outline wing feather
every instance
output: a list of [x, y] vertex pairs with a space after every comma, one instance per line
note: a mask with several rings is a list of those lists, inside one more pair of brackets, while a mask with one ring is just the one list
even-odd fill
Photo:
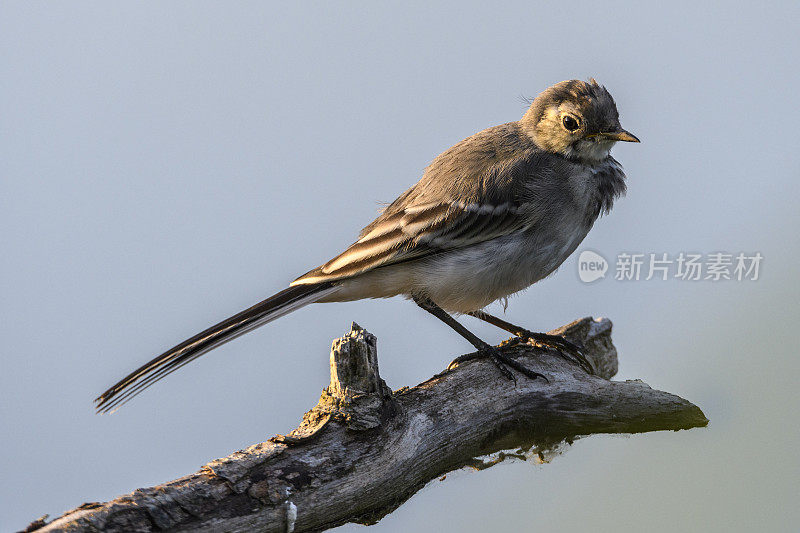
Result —
[[524, 227], [525, 219], [520, 215], [518, 206], [512, 202], [505, 202], [498, 205], [454, 202], [442, 202], [408, 206], [377, 221], [368, 232], [346, 250], [326, 263], [295, 280], [292, 285], [344, 279], [383, 266], [419, 258], [446, 250], [468, 246], [514, 232]]
[[358, 241], [330, 261], [295, 280], [292, 285], [341, 280], [377, 268], [441, 253], [448, 250], [472, 245], [515, 232], [535, 222], [529, 207], [521, 212], [520, 206], [529, 204], [530, 190], [527, 184], [536, 179], [537, 169], [543, 165], [543, 153], [520, 128], [518, 123], [510, 123], [485, 130], [457, 144], [439, 156], [428, 166], [419, 182], [404, 192], [360, 233]]

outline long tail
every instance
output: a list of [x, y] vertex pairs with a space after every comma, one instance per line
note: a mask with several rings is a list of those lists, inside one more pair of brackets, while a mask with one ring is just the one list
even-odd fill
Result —
[[304, 284], [290, 287], [251, 307], [205, 330], [170, 349], [131, 373], [103, 393], [95, 401], [98, 413], [108, 413], [114, 411], [154, 383], [205, 353], [250, 331], [282, 316], [320, 299], [336, 290], [335, 284], [328, 282], [316, 284]]

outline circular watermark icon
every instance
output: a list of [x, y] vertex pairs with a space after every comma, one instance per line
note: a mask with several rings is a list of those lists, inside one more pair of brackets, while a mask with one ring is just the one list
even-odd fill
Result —
[[581, 281], [586, 283], [590, 283], [602, 278], [604, 278], [609, 266], [607, 261], [604, 257], [597, 253], [589, 250], [585, 250], [580, 253], [578, 260], [578, 274]]

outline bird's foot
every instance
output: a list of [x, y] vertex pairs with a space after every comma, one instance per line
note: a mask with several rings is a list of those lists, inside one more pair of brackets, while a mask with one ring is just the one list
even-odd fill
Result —
[[594, 367], [583, 352], [583, 348], [578, 346], [562, 336], [527, 331], [521, 332], [520, 337], [524, 337], [540, 345], [556, 350], [562, 358], [576, 364], [589, 374], [595, 375]]
[[448, 370], [451, 370], [461, 363], [478, 359], [488, 358], [508, 380], [512, 380], [516, 385], [516, 379], [511, 369], [515, 370], [527, 377], [531, 379], [541, 378], [546, 381], [550, 381], [543, 374], [530, 370], [514, 359], [505, 354], [496, 347], [487, 345], [475, 352], [461, 356], [453, 360], [448, 366]]

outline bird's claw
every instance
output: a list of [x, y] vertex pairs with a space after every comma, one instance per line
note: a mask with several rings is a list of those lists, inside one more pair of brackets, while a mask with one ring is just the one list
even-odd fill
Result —
[[[538, 333], [526, 331], [523, 336], [538, 344], [554, 349], [565, 359], [576, 364], [589, 374], [594, 375], [595, 371], [593, 365], [583, 352], [583, 348], [566, 339], [565, 337], [558, 335], [554, 335], [543, 333]], [[571, 356], [567, 358], [567, 353]]]
[[516, 384], [516, 379], [513, 373], [510, 369], [516, 370], [530, 379], [542, 378], [546, 381], [550, 381], [542, 374], [531, 370], [526, 367], [514, 359], [505, 354], [499, 349], [493, 346], [486, 346], [478, 351], [458, 357], [447, 366], [450, 371], [461, 363], [477, 359], [489, 358], [498, 369], [504, 377], [512, 381]]

